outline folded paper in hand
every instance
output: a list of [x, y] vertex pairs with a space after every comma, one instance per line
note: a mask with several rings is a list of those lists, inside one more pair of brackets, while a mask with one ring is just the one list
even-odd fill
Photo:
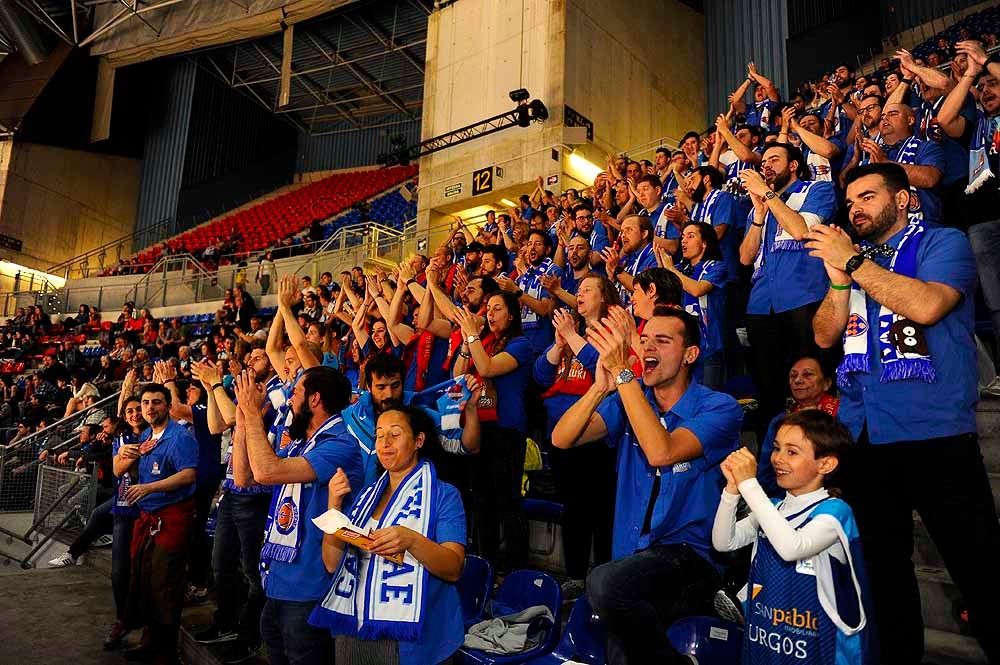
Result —
[[[311, 521], [325, 533], [330, 534], [346, 543], [353, 545], [370, 552], [373, 541], [371, 537], [358, 531], [356, 526], [350, 522], [349, 518], [339, 510], [331, 509]], [[379, 555], [399, 565], [403, 564], [404, 554], [400, 553], [388, 555]]]

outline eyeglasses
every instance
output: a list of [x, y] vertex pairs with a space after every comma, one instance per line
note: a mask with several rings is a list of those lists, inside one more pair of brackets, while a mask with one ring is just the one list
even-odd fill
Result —
[[866, 113], [880, 107], [879, 103], [874, 103], [857, 110], [861, 113]]
[[575, 217], [575, 220], [579, 221], [584, 220], [588, 220], [592, 219], [592, 215], [588, 214], [584, 215], [579, 215]]

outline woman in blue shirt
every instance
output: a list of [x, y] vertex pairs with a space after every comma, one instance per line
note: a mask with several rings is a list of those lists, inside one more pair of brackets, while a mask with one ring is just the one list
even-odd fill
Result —
[[[610, 560], [616, 484], [615, 465], [616, 453], [604, 440], [566, 450], [554, 449], [549, 454], [556, 482], [564, 507], [562, 536], [569, 582], [563, 584], [564, 595], [581, 595], [589, 567], [592, 541], [595, 566]], [[549, 437], [559, 419], [593, 384], [599, 352], [585, 339], [586, 329], [598, 324], [612, 306], [621, 306], [617, 290], [604, 275], [590, 273], [581, 279], [577, 293], [577, 318], [567, 309], [555, 309], [552, 317], [556, 332], [555, 343], [534, 363], [534, 379], [545, 391], [542, 396], [548, 417], [548, 433]]]
[[[367, 663], [427, 665], [448, 661], [461, 645], [465, 634], [457, 585], [464, 563], [466, 536], [465, 516], [458, 489], [438, 479], [431, 458], [437, 449], [438, 434], [432, 419], [419, 408], [393, 405], [379, 416], [376, 428], [376, 455], [386, 471], [378, 480], [361, 491], [347, 513], [356, 530], [372, 536], [368, 551], [348, 545], [331, 534], [324, 535], [322, 547], [324, 566], [335, 575], [330, 591], [309, 618], [312, 624], [329, 628], [336, 638], [335, 661], [339, 665]], [[345, 496], [353, 491], [346, 475], [340, 468], [328, 484], [329, 509], [341, 510]], [[382, 557], [403, 554], [403, 564], [395, 564]]]
[[[481, 424], [481, 454], [469, 457], [470, 477], [476, 513], [478, 552], [490, 561], [498, 571], [505, 572], [526, 566], [528, 542], [527, 523], [522, 504], [521, 485], [526, 448], [527, 416], [526, 394], [534, 360], [532, 346], [521, 330], [521, 308], [516, 295], [502, 291], [489, 296], [486, 301], [486, 321], [464, 309], [456, 309], [455, 318], [465, 338], [453, 370], [454, 377], [471, 372], [484, 382], [478, 400], [478, 412]], [[501, 561], [499, 552], [501, 520], [506, 544], [506, 558]]]
[[724, 302], [723, 289], [727, 279], [727, 268], [723, 262], [717, 234], [712, 226], [704, 222], [688, 222], [682, 230], [681, 245], [683, 260], [678, 266], [673, 265], [670, 257], [658, 252], [656, 257], [680, 279], [684, 293], [683, 302], [684, 309], [699, 319], [702, 334], [700, 354], [694, 373], [694, 379], [714, 390], [720, 390], [724, 382], [723, 346], [722, 341]]

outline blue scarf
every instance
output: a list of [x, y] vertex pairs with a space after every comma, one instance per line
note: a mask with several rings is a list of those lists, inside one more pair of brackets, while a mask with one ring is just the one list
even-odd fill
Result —
[[1000, 138], [1000, 117], [989, 118], [982, 114], [978, 120], [970, 145], [969, 168], [969, 179], [965, 194], [971, 194], [978, 190], [985, 182], [996, 176], [990, 168], [987, 150], [991, 154], [996, 155]]
[[[888, 156], [899, 164], [915, 164], [918, 149], [921, 143], [921, 139], [914, 135], [906, 139], [899, 148], [894, 158], [888, 154], [889, 150], [895, 146], [886, 146], [879, 136], [876, 142], [886, 150]], [[917, 188], [911, 185], [909, 189], [910, 194], [908, 216], [911, 223], [916, 223], [923, 220], [923, 211]], [[860, 164], [869, 164], [872, 157], [867, 153], [863, 153], [860, 160]]]
[[[936, 380], [936, 374], [926, 342], [924, 326], [903, 317], [882, 306], [878, 318], [879, 355], [882, 367], [880, 382], [886, 382], [917, 379], [933, 384]], [[869, 373], [871, 369], [869, 353], [869, 323], [867, 319], [867, 295], [856, 282], [852, 288], [850, 298], [850, 312], [844, 335], [844, 358], [837, 371], [838, 384], [842, 389], [848, 386], [851, 373]], [[910, 277], [916, 275], [916, 255], [925, 230], [922, 224], [917, 223], [908, 225], [888, 266], [889, 271]]]
[[[261, 566], [264, 571], [267, 561], [274, 560], [289, 563], [295, 562], [302, 541], [301, 504], [302, 483], [288, 483], [275, 488], [265, 528], [265, 541], [261, 553]], [[339, 415], [329, 417], [306, 441], [298, 440], [290, 444], [286, 458], [302, 456], [312, 450], [316, 444], [317, 437], [343, 421]]]
[[[768, 229], [771, 224], [777, 225], [774, 241], [771, 245], [771, 252], [788, 251], [803, 251], [805, 247], [805, 241], [798, 241], [780, 225], [770, 210], [765, 217], [761, 240], [754, 263], [754, 271], [751, 278], [751, 283], [755, 283], [762, 276], [765, 259], [764, 250]], [[799, 180], [779, 195], [789, 208], [798, 212], [805, 203], [810, 188], [815, 181], [803, 181]]]
[[712, 212], [722, 190], [712, 190], [702, 201], [696, 204], [691, 214], [691, 219], [696, 222], [704, 222], [712, 224]]
[[[550, 258], [546, 258], [537, 266], [529, 266], [523, 275], [518, 277], [517, 284], [524, 293], [533, 297], [539, 298], [542, 290], [540, 277], [549, 273], [554, 264]], [[522, 329], [532, 329], [539, 326], [539, 315], [525, 305], [521, 306]]]
[[[357, 546], [347, 545], [329, 591], [310, 616], [309, 624], [328, 629], [334, 634], [354, 635], [363, 640], [387, 639], [413, 643], [421, 638], [426, 606], [428, 571], [407, 551], [401, 565], [374, 554], [369, 557], [366, 573], [364, 606], [360, 608], [358, 599], [360, 555]], [[435, 504], [437, 487], [436, 471], [431, 463], [425, 460], [417, 465], [396, 489], [378, 522], [379, 529], [400, 525], [411, 529], [432, 540], [435, 536], [436, 524]], [[352, 524], [363, 530], [389, 483], [389, 475], [386, 471], [373, 485], [369, 485], [351, 507], [348, 516]]]
[[[699, 322], [703, 349], [708, 336], [707, 332], [710, 323], [709, 318], [709, 293], [704, 294], [700, 297], [695, 297], [684, 290], [683, 295], [683, 306], [686, 311], [696, 317]], [[706, 260], [693, 267], [687, 263], [680, 268], [683, 273], [695, 281], [700, 281], [705, 272], [717, 262], [713, 260]]]

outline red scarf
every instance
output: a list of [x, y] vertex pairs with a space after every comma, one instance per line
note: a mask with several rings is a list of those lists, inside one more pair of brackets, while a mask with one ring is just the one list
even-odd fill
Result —
[[[839, 409], [840, 398], [824, 393], [821, 397], [815, 408], [824, 412], [831, 416], [836, 417]], [[789, 410], [789, 413], [794, 413], [803, 410], [802, 404], [795, 402]]]
[[563, 354], [560, 358], [557, 370], [557, 378], [551, 387], [540, 396], [544, 399], [560, 394], [583, 395], [593, 385], [594, 379], [592, 374], [587, 370], [576, 356]]
[[[479, 380], [483, 387], [480, 394], [480, 402], [477, 409], [480, 422], [496, 422], [498, 418], [498, 407], [499, 397], [492, 380], [484, 378], [474, 364], [470, 368], [470, 372]], [[506, 343], [506, 339], [500, 340], [493, 332], [489, 332], [481, 340], [484, 350], [491, 358], [504, 350]], [[493, 405], [485, 404], [482, 400], [492, 398]]]
[[135, 524], [134, 531], [130, 546], [131, 555], [134, 559], [145, 543], [152, 539], [156, 546], [175, 552], [187, 547], [190, 536], [190, 529], [194, 521], [195, 513], [195, 501], [193, 496], [183, 501], [165, 506], [154, 513], [141, 512]]
[[416, 362], [416, 373], [414, 390], [418, 392], [422, 391], [427, 387], [426, 382], [429, 370], [430, 358], [434, 343], [434, 337], [433, 333], [425, 331], [414, 335], [407, 344], [403, 356], [404, 362], [408, 367], [411, 362]]

